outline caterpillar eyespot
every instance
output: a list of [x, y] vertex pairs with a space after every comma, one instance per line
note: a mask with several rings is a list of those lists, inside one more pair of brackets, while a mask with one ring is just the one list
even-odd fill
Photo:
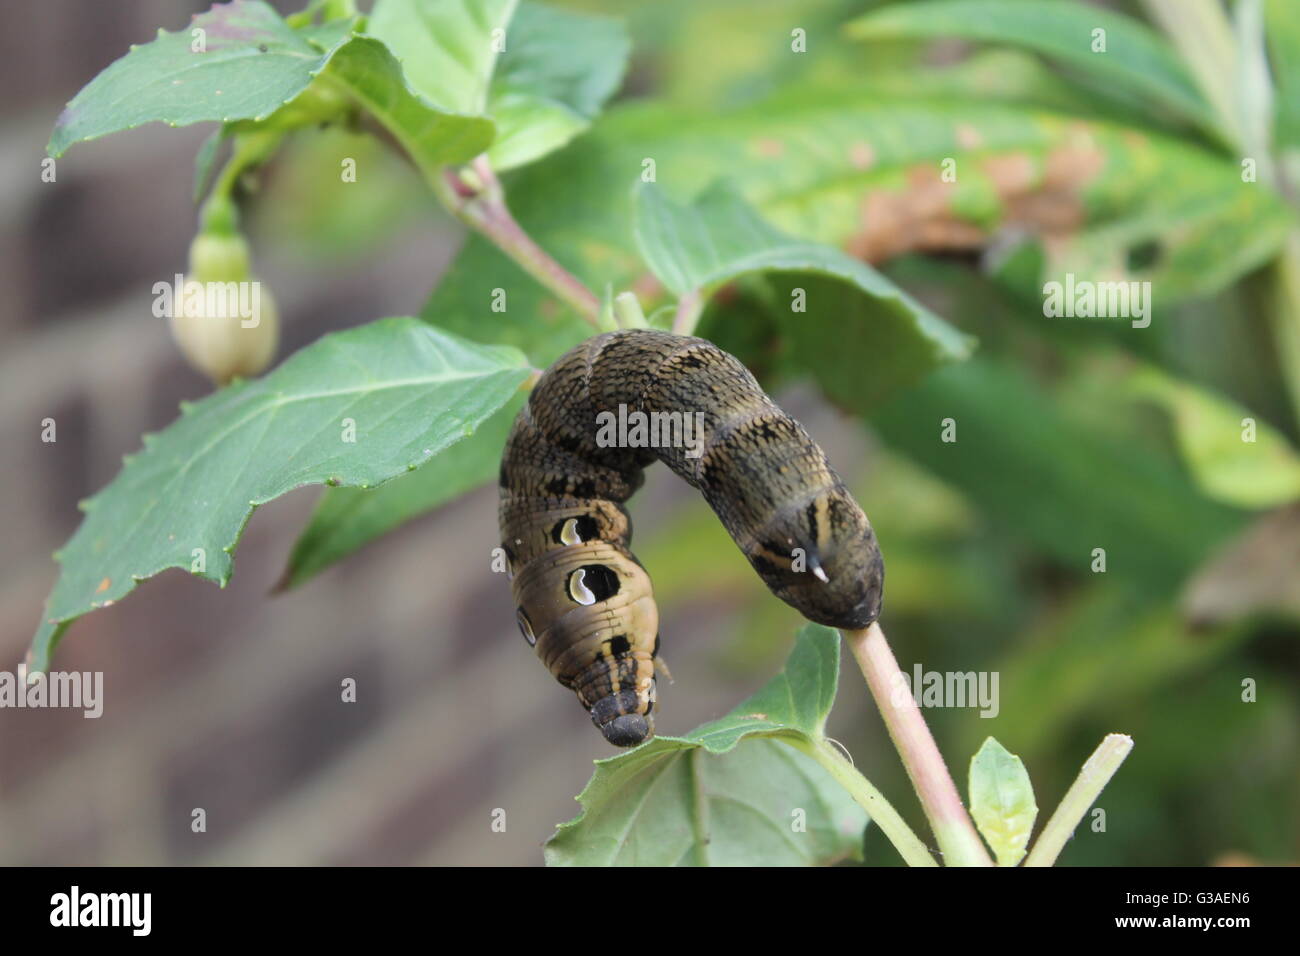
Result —
[[[644, 467], [658, 459], [701, 492], [769, 589], [812, 621], [843, 629], [863, 628], [879, 617], [883, 585], [883, 562], [868, 519], [802, 426], [771, 402], [742, 362], [703, 339], [643, 329], [598, 334], [564, 355], [543, 373], [516, 419], [504, 451], [500, 474], [500, 527], [511, 571], [519, 630], [557, 680], [574, 691], [610, 744], [633, 747], [653, 735], [660, 625], [649, 576], [629, 550], [631, 521], [623, 505], [642, 483]], [[627, 441], [602, 441], [602, 423], [631, 410], [643, 421], [698, 424], [690, 443]]]

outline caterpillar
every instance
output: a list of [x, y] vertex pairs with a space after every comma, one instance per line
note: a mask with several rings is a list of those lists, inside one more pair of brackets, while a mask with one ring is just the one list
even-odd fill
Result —
[[[597, 334], [566, 353], [542, 374], [514, 422], [501, 462], [499, 521], [520, 631], [558, 682], [573, 691], [610, 744], [630, 748], [652, 736], [660, 636], [650, 577], [629, 549], [632, 523], [623, 505], [643, 482], [643, 469], [657, 458], [701, 492], [771, 592], [815, 622], [846, 629], [865, 627], [879, 617], [884, 565], [870, 522], [803, 427], [773, 403], [741, 361], [704, 339], [644, 329]], [[613, 423], [635, 423], [618, 440]]]

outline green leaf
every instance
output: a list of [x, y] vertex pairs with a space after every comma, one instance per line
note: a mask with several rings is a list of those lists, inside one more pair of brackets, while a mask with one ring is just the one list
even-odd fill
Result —
[[610, 19], [509, 0], [472, 3], [467, 0], [378, 0], [367, 29], [386, 44], [399, 59], [412, 87], [432, 103], [462, 114], [492, 116], [499, 133], [488, 154], [499, 170], [522, 165], [562, 146], [588, 127], [621, 80], [631, 44], [621, 23]]
[[[1174, 602], [1153, 591], [1099, 582], [1036, 613], [1034, 626], [992, 663], [991, 671], [1000, 675], [999, 714], [990, 720], [993, 731], [1017, 741], [1018, 751], [1032, 761], [1053, 760], [1069, 730], [1087, 724], [1113, 726], [1121, 713], [1146, 714], [1159, 687], [1182, 688], [1195, 674], [1206, 674], [1233, 647], [1252, 634], [1247, 627], [1217, 627], [1192, 633]], [[985, 719], [968, 723], [963, 746], [974, 746], [987, 732]]]
[[411, 87], [428, 101], [448, 111], [470, 115], [485, 115], [492, 74], [500, 46], [519, 0], [378, 0], [367, 24], [367, 32], [382, 41], [398, 59]]
[[[1090, 573], [1096, 548], [1105, 548], [1107, 575], [1149, 594], [1171, 591], [1218, 545], [1241, 528], [1243, 514], [1204, 498], [1178, 468], [1146, 443], [1064, 413], [1051, 394], [1005, 362], [977, 358], [939, 370], [897, 400], [872, 412], [872, 424], [887, 442], [964, 492], [999, 527], [1012, 530], [1068, 566]], [[853, 409], [863, 404], [863, 367], [854, 352], [831, 350], [809, 370], [834, 399]], [[942, 441], [945, 418], [954, 420], [955, 441]]]
[[496, 130], [488, 118], [454, 114], [434, 106], [411, 89], [398, 62], [381, 41], [367, 36], [354, 36], [330, 57], [324, 76], [344, 88], [388, 129], [426, 175], [441, 165], [463, 162], [481, 153], [492, 141]]
[[[595, 774], [578, 799], [584, 808], [578, 817], [560, 826], [545, 847], [548, 865], [807, 865], [861, 857], [862, 832], [869, 818], [817, 762], [789, 744], [820, 740], [838, 682], [840, 636], [835, 630], [811, 624], [801, 630], [783, 672], [722, 719], [702, 726], [684, 737], [657, 737], [633, 750], [596, 762]], [[806, 821], [805, 833], [792, 825], [801, 817]]]
[[[346, 92], [369, 109], [424, 168], [467, 160], [483, 151], [492, 140], [495, 128], [487, 117], [461, 116], [423, 100], [409, 88], [395, 59], [379, 40], [351, 35], [352, 21], [338, 21], [304, 33], [293, 30], [262, 0], [233, 0], [195, 18], [193, 27], [205, 29], [205, 52], [191, 52], [191, 32], [160, 33], [154, 42], [136, 47], [101, 73], [75, 97], [58, 120], [48, 148], [51, 156], [61, 155], [71, 144], [157, 120], [175, 126], [215, 120], [225, 123], [268, 124], [282, 129], [312, 123], [335, 114], [337, 91]], [[330, 86], [321, 90], [317, 77]]]
[[1197, 484], [1211, 497], [1238, 507], [1257, 509], [1273, 507], [1300, 499], [1300, 456], [1283, 435], [1249, 410], [1150, 367], [1135, 376], [1131, 383], [1136, 394], [1158, 403], [1171, 415], [1181, 451]]
[[520, 5], [508, 31], [506, 47], [500, 57], [491, 84], [488, 109], [500, 131], [488, 154], [495, 168], [506, 169], [526, 164], [560, 147], [588, 128], [621, 82], [630, 52], [630, 40], [621, 21], [525, 2]]
[[[946, 97], [881, 96], [868, 86], [795, 87], [756, 105], [718, 113], [641, 103], [617, 105], [587, 134], [559, 153], [519, 170], [509, 181], [511, 211], [530, 235], [591, 288], [625, 290], [644, 275], [634, 236], [634, 196], [647, 159], [654, 159], [657, 182], [677, 196], [691, 196], [723, 177], [774, 227], [791, 236], [835, 246], [875, 264], [930, 249], [971, 249], [1039, 221], [1052, 240], [1030, 283], [1039, 302], [1043, 282], [1073, 268], [1078, 276], [1090, 275], [1105, 258], [1105, 280], [1151, 280], [1158, 311], [1181, 299], [1207, 295], [1275, 256], [1291, 219], [1278, 195], [1261, 184], [1243, 184], [1237, 163], [1152, 131], [1019, 106]], [[589, 333], [589, 328], [485, 240], [469, 240], [422, 313], [472, 339], [512, 342], [541, 367]], [[486, 325], [478, 318], [492, 288], [506, 289], [511, 308]], [[957, 161], [956, 183], [940, 182], [941, 162], [950, 157]], [[1128, 267], [1129, 252], [1153, 249], [1151, 261]], [[643, 295], [648, 315], [663, 303]]]
[[1291, 0], [1267, 0], [1265, 11], [1265, 31], [1276, 95], [1275, 114], [1275, 134], [1279, 144], [1293, 149], [1300, 146], [1300, 6]]
[[[82, 505], [87, 517], [58, 556], [63, 569], [47, 604], [29, 656], [32, 669], [45, 671], [57, 640], [76, 617], [121, 599], [143, 580], [171, 567], [180, 567], [225, 586], [233, 570], [232, 552], [253, 509], [301, 485], [322, 483], [368, 487], [407, 473], [469, 434], [509, 399], [529, 373], [522, 355], [510, 348], [478, 346], [453, 337], [411, 318], [384, 320], [320, 338], [263, 378], [230, 386], [182, 409], [182, 416], [159, 434], [145, 436], [143, 451], [126, 458], [122, 471], [105, 489]], [[345, 419], [355, 423], [355, 441], [345, 441]]]
[[280, 587], [294, 588], [357, 549], [410, 520], [435, 509], [496, 477], [508, 432], [523, 401], [522, 396], [508, 403], [468, 436], [413, 473], [370, 489], [337, 487], [325, 489], [309, 523], [294, 545]]
[[[1160, 35], [1134, 19], [1089, 5], [1037, 0], [924, 0], [880, 8], [848, 24], [850, 34], [860, 39], [879, 40], [949, 37], [1026, 47], [1099, 79], [1106, 86], [1129, 90], [1203, 128], [1216, 129], [1212, 111], [1178, 57]], [[1104, 30], [1104, 51], [1094, 52], [1094, 30]]]
[[1023, 859], [1037, 813], [1037, 808], [1029, 777], [1020, 758], [1010, 753], [992, 737], [988, 737], [977, 753], [971, 758], [969, 777], [969, 795], [971, 814], [980, 832], [994, 853], [1000, 866], [1015, 866]]
[[[776, 297], [786, 308], [776, 308], [796, 352], [807, 351], [811, 363], [825, 346], [844, 348], [824, 341], [809, 342], [809, 333], [820, 328], [841, 342], [855, 341], [857, 356], [889, 355], [889, 361], [863, 378], [877, 397], [911, 382], [937, 366], [969, 357], [975, 341], [948, 325], [869, 266], [832, 247], [793, 238], [769, 226], [729, 188], [720, 183], [707, 190], [689, 208], [671, 203], [656, 186], [643, 184], [637, 193], [636, 234], [643, 256], [661, 282], [680, 297], [696, 290], [711, 291], [722, 283], [751, 272], [785, 273], [786, 291]], [[795, 303], [801, 299], [804, 311], [795, 311]]]
[[[153, 42], [136, 46], [104, 70], [76, 95], [59, 117], [47, 148], [50, 156], [61, 156], [72, 144], [155, 121], [178, 127], [204, 121], [263, 120], [306, 89], [329, 56], [287, 25], [271, 7], [260, 0], [232, 0], [194, 18], [191, 27], [171, 34], [161, 29]], [[205, 52], [193, 52], [196, 28], [204, 31]]]

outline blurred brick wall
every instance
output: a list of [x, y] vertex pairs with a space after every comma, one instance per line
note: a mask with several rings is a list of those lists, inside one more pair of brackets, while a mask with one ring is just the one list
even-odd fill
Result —
[[[488, 572], [489, 551], [497, 542], [494, 490], [486, 489], [409, 526], [287, 596], [267, 596], [317, 495], [309, 488], [260, 509], [245, 532], [232, 585], [224, 592], [174, 569], [143, 585], [129, 599], [75, 623], [55, 658], [55, 670], [103, 671], [105, 708], [97, 721], [63, 710], [0, 710], [0, 863], [540, 863], [543, 840], [578, 808], [572, 799], [590, 775], [590, 759], [611, 753], [570, 694], [554, 683], [516, 632], [505, 580]], [[181, 362], [164, 326], [150, 312], [152, 284], [182, 269], [195, 222], [190, 197], [193, 155], [208, 130], [150, 127], [79, 146], [58, 162], [56, 183], [39, 180], [44, 144], [62, 104], [97, 71], [162, 25], [180, 29], [197, 6], [163, 0], [49, 0], [14, 11], [0, 57], [0, 76], [11, 90], [0, 125], [0, 529], [0, 669], [13, 671], [22, 659], [57, 570], [50, 554], [76, 529], [76, 503], [110, 481], [142, 435], [174, 420], [178, 401], [205, 395], [207, 384]], [[260, 245], [257, 266], [281, 303], [285, 329], [281, 356], [330, 329], [416, 310], [459, 238], [436, 222], [402, 235], [345, 270], [302, 271]], [[753, 688], [720, 677], [709, 635], [730, 611], [723, 600], [666, 614], [665, 644], [678, 681], [661, 693], [665, 730], [680, 732], [724, 712]], [[690, 491], [657, 468], [635, 507], [639, 526], [650, 528]], [[40, 421], [56, 419], [58, 442], [42, 444]], [[857, 430], [841, 423], [840, 443], [861, 451]], [[342, 679], [358, 681], [357, 703], [340, 701]], [[206, 810], [207, 833], [191, 832], [191, 811]], [[492, 811], [507, 810], [506, 833], [491, 832]]]

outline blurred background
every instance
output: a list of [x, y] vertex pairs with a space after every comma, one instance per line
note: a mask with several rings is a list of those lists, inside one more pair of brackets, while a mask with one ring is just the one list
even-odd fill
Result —
[[[573, 203], [574, 223], [542, 243], [579, 269], [623, 254], [602, 248], [598, 176], [667, 125], [676, 137], [655, 152], [699, 174], [727, 174], [782, 227], [849, 247], [982, 342], [977, 361], [935, 375], [859, 420], [832, 384], [803, 381], [761, 311], [770, 289], [739, 285], [707, 312], [701, 330], [744, 357], [825, 448], [873, 520], [888, 563], [885, 626], [903, 669], [997, 672], [999, 716], [982, 720], [976, 708], [926, 711], [961, 789], [969, 757], [990, 733], [1025, 761], [1045, 816], [1105, 732], [1131, 733], [1137, 748], [1102, 797], [1106, 832], [1079, 828], [1062, 865], [1281, 863], [1300, 859], [1300, 490], [1285, 328], [1296, 321], [1278, 253], [1291, 220], [1282, 198], [1243, 198], [1238, 151], [1123, 84], [1108, 85], [1021, 48], [887, 25], [854, 39], [840, 25], [896, 2], [593, 2], [556, 4], [627, 17], [634, 57], [617, 106], [574, 145], [506, 181], [524, 225], [548, 203]], [[543, 844], [609, 747], [519, 639], [505, 580], [487, 570], [497, 535], [494, 487], [423, 516], [283, 594], [270, 594], [321, 491], [304, 488], [256, 511], [224, 592], [174, 569], [75, 624], [57, 652], [56, 670], [103, 671], [105, 708], [97, 721], [68, 710], [0, 710], [0, 864], [540, 864]], [[53, 120], [82, 84], [160, 26], [180, 30], [206, 3], [169, 0], [12, 4], [0, 43], [0, 78], [11, 91], [0, 116], [0, 483], [0, 670], [18, 667], [57, 572], [51, 555], [78, 525], [77, 503], [111, 481], [125, 455], [211, 386], [185, 364], [152, 307], [152, 285], [182, 271], [194, 229], [193, 156], [211, 129], [147, 127], [74, 147], [44, 183], [40, 165]], [[327, 332], [387, 315], [421, 314], [479, 340], [531, 342], [434, 288], [466, 241], [406, 164], [373, 141], [343, 130], [298, 133], [261, 175], [245, 209], [259, 274], [275, 292], [284, 324], [281, 357]], [[678, 734], [726, 712], [778, 670], [801, 620], [766, 592], [700, 498], [661, 468], [632, 503], [638, 555], [654, 577], [673, 684], [660, 690], [659, 731]], [[1043, 317], [1040, 275], [1070, 265], [1090, 275], [1151, 278], [1156, 319], [1151, 329]], [[829, 729], [920, 834], [925, 824], [860, 676], [848, 665]], [[924, 141], [936, 114], [987, 174], [955, 216], [935, 210], [908, 170], [946, 157], [953, 144]], [[554, 320], [541, 296], [470, 242], [458, 263]], [[1291, 136], [1281, 54], [1276, 50], [1278, 197]], [[1053, 172], [1080, 129], [1103, 154], [1099, 170]], [[895, 866], [897, 854], [869, 828], [866, 862]], [[1267, 456], [1237, 440], [1242, 416], [1258, 420]], [[341, 153], [373, 171], [342, 189], [336, 174]], [[1029, 185], [1005, 185], [1020, 159], [1046, 170]], [[1160, 3], [1106, 6], [1158, 25]], [[939, 420], [958, 418], [957, 446], [936, 445]], [[808, 54], [788, 56], [792, 27], [809, 33]], [[818, 166], [834, 148], [850, 160], [837, 176]], [[357, 703], [340, 705], [340, 680], [357, 679]], [[44, 418], [57, 420], [57, 443], [39, 440]], [[761, 175], [793, 168], [783, 191]], [[1106, 572], [1094, 572], [1092, 548], [1107, 548]], [[207, 811], [207, 832], [190, 831], [197, 807]], [[507, 811], [506, 832], [491, 831], [494, 809]], [[528, 189], [562, 173], [566, 187]]]

